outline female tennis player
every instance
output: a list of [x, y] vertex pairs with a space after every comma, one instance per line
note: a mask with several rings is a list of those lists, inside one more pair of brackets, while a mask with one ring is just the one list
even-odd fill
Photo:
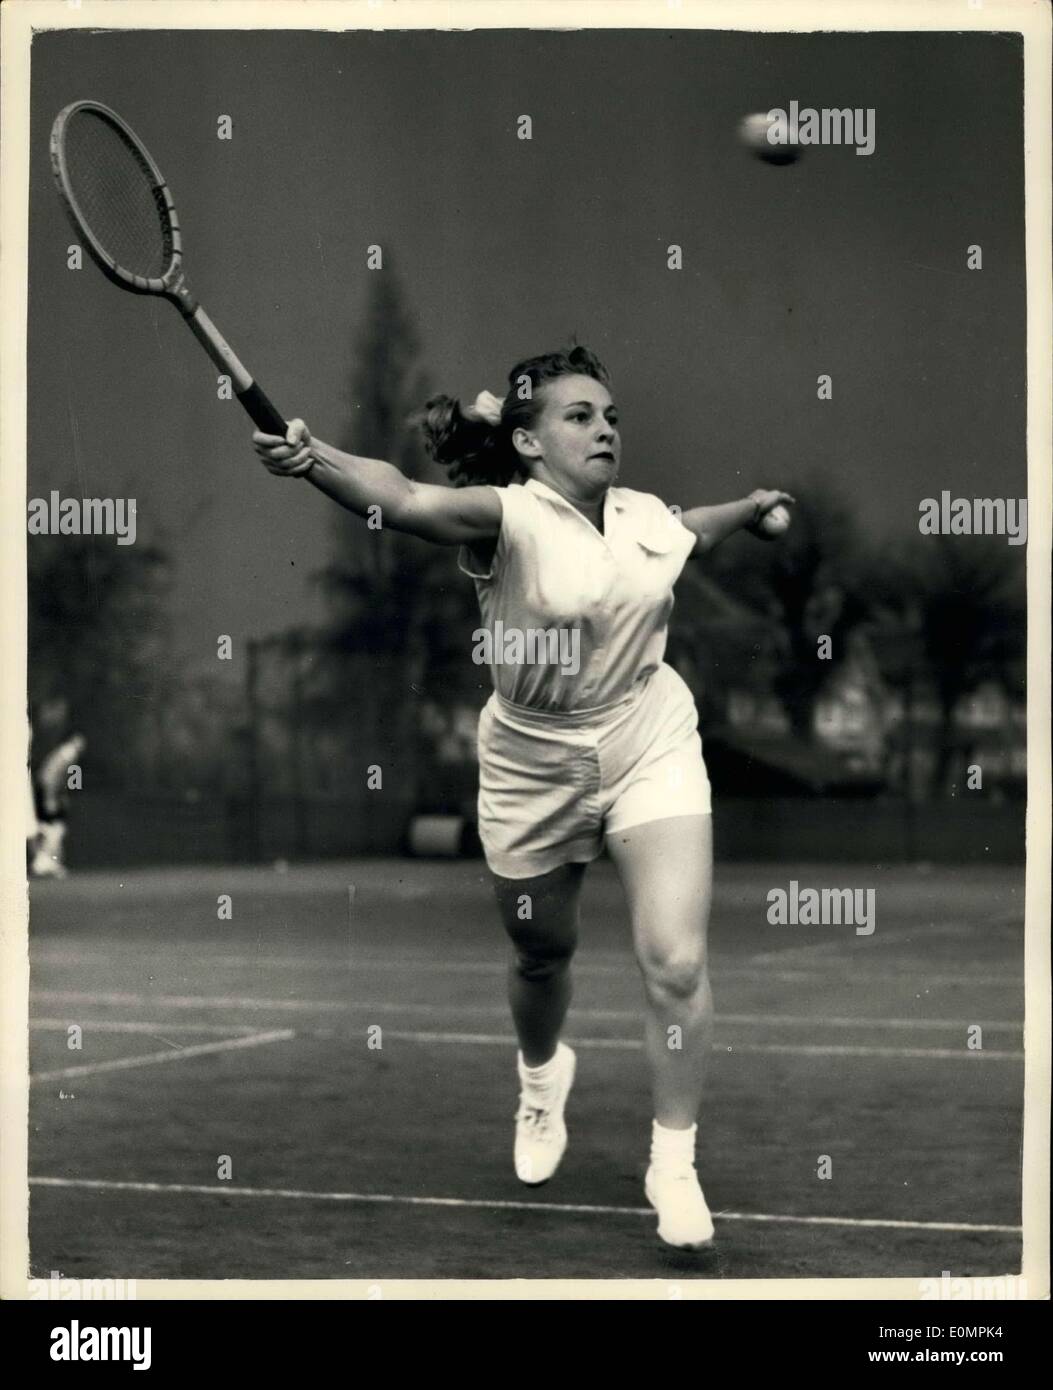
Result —
[[714, 1228], [695, 1170], [695, 1132], [714, 1020], [706, 952], [712, 869], [710, 792], [691, 692], [663, 658], [674, 584], [689, 556], [703, 554], [741, 527], [762, 535], [761, 518], [791, 496], [760, 489], [744, 500], [673, 514], [655, 495], [616, 486], [622, 448], [608, 371], [588, 349], [578, 347], [525, 360], [512, 369], [503, 402], [485, 391], [465, 410], [447, 396], [428, 401], [424, 430], [431, 454], [448, 467], [455, 489], [410, 481], [388, 462], [351, 456], [313, 438], [301, 420], [291, 422], [286, 438], [255, 431], [255, 449], [272, 474], [304, 478], [357, 515], [379, 506], [382, 524], [440, 544], [461, 546], [459, 565], [476, 585], [483, 622], [502, 658], [491, 665], [494, 690], [479, 722], [479, 829], [504, 928], [513, 946], [508, 993], [520, 1050], [514, 1160], [518, 1178], [534, 1186], [553, 1177], [567, 1145], [564, 1108], [574, 1079], [576, 1054], [559, 1038], [571, 996], [571, 962], [577, 939], [579, 898], [586, 866], [607, 847], [625, 889], [647, 1002], [646, 1041], [655, 1112], [644, 1194], [658, 1212], [658, 1236], [673, 1246], [699, 1250], [713, 1240]]

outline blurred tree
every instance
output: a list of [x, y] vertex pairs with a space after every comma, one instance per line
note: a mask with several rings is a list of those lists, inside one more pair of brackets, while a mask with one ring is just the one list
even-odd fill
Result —
[[686, 678], [696, 697], [704, 727], [713, 730], [729, 722], [729, 700], [732, 692], [746, 692], [758, 696], [771, 696], [779, 666], [780, 633], [770, 614], [753, 610], [719, 585], [696, 564], [686, 566], [679, 583], [670, 628], [667, 660]]
[[886, 668], [888, 679], [902, 686], [922, 680], [935, 694], [940, 713], [940, 739], [932, 774], [932, 794], [944, 791], [956, 746], [955, 716], [962, 699], [992, 679], [1012, 698], [1020, 701], [1025, 693], [1027, 632], [1024, 551], [1008, 547], [1003, 538], [979, 536], [917, 535], [872, 563], [867, 581], [875, 605], [880, 605], [884, 629], [898, 628], [905, 641], [886, 645], [904, 650], [908, 656]]
[[[829, 478], [813, 474], [798, 485], [791, 483], [786, 488], [797, 497], [792, 526], [781, 538], [767, 544], [747, 535], [734, 538], [714, 552], [711, 572], [727, 592], [770, 620], [781, 636], [772, 685], [797, 736], [812, 739], [815, 703], [828, 678], [849, 654], [849, 637], [867, 614], [863, 541], [850, 506]], [[818, 657], [820, 636], [831, 638], [829, 659]]]
[[28, 654], [30, 706], [34, 724], [34, 758], [39, 759], [68, 729], [49, 729], [36, 711], [63, 710], [62, 718], [87, 736], [89, 757], [98, 779], [123, 784], [146, 773], [157, 775], [151, 754], [157, 742], [157, 724], [171, 679], [170, 636], [165, 605], [170, 579], [167, 557], [159, 547], [144, 543], [119, 548], [110, 536], [41, 536], [28, 537]]
[[[309, 684], [308, 709], [320, 726], [342, 722], [355, 747], [384, 752], [387, 764], [401, 770], [400, 782], [407, 797], [418, 766], [418, 708], [430, 682], [455, 669], [450, 659], [454, 651], [468, 658], [475, 603], [471, 584], [457, 571], [454, 549], [438, 547], [386, 528], [373, 529], [353, 514], [334, 509], [332, 517], [333, 557], [317, 576], [326, 599], [325, 666]], [[409, 478], [442, 483], [446, 476], [425, 454], [418, 421], [430, 387], [420, 361], [419, 337], [395, 273], [390, 267], [372, 277], [368, 305], [349, 380], [348, 423], [338, 442], [346, 452], [390, 461]]]

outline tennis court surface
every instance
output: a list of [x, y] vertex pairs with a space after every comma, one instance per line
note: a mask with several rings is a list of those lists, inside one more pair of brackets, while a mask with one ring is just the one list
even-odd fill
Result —
[[[287, 867], [100, 871], [31, 886], [31, 1273], [103, 1278], [534, 1278], [987, 1276], [1020, 1272], [1024, 874], [1020, 868], [718, 865], [711, 939], [718, 1028], [699, 1140], [700, 1176], [717, 1224], [717, 1248], [697, 1256], [661, 1246], [642, 1193], [651, 1113], [643, 1048], [641, 995], [619, 885], [608, 862], [594, 866], [587, 881], [568, 1040], [579, 1050], [578, 1079], [567, 1110], [571, 1144], [556, 1179], [539, 1189], [521, 1187], [511, 1170], [516, 1055], [503, 994], [506, 950], [481, 862], [365, 861]], [[876, 931], [864, 937], [848, 926], [769, 926], [767, 891], [799, 885], [876, 889]], [[80, 1050], [68, 1047], [71, 1027], [82, 1029]], [[221, 894], [229, 896], [231, 919], [219, 918]]]

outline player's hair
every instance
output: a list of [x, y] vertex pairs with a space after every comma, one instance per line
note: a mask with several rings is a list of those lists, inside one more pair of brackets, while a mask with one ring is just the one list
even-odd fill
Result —
[[609, 388], [611, 376], [599, 358], [586, 347], [575, 346], [565, 351], [544, 354], [520, 361], [509, 372], [509, 388], [503, 400], [499, 425], [466, 419], [457, 400], [445, 395], [434, 396], [426, 403], [422, 425], [427, 450], [433, 459], [447, 469], [454, 486], [486, 484], [503, 487], [525, 471], [523, 462], [511, 441], [515, 428], [532, 429], [544, 404], [538, 393], [546, 383], [564, 375], [587, 375]]

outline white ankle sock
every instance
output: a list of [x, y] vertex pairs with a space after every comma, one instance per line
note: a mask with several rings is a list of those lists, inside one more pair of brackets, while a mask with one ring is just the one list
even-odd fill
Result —
[[522, 1053], [518, 1053], [518, 1067], [521, 1078], [533, 1088], [543, 1088], [554, 1080], [557, 1067], [558, 1045], [557, 1052], [545, 1063], [535, 1067], [526, 1066]]
[[652, 1132], [650, 1160], [652, 1166], [664, 1168], [694, 1166], [697, 1123], [686, 1130], [676, 1130], [664, 1128], [655, 1120], [652, 1124]]

